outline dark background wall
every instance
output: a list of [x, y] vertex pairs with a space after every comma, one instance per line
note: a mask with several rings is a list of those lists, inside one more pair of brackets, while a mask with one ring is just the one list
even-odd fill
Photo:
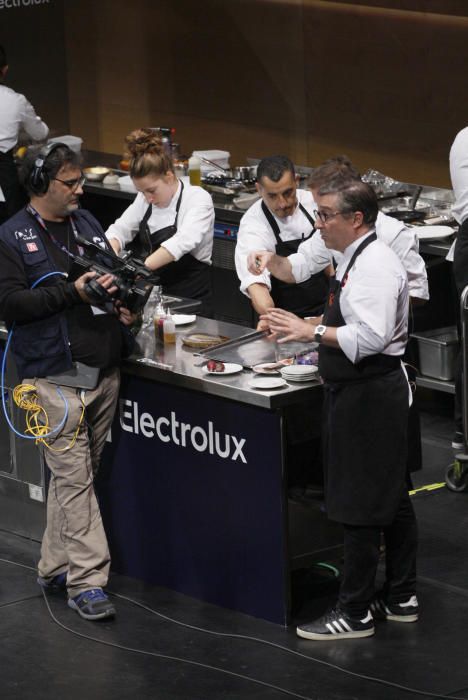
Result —
[[[121, 153], [124, 134], [138, 126], [174, 125], [184, 153], [197, 148], [219, 148], [231, 151], [231, 164], [242, 164], [247, 156], [261, 156], [274, 152], [288, 153], [297, 163], [315, 165], [335, 153], [345, 152], [363, 169], [374, 167], [399, 179], [448, 186], [448, 151], [456, 132], [468, 123], [468, 94], [465, 90], [465, 75], [468, 62], [468, 6], [464, 0], [199, 0], [68, 0], [63, 3], [50, 0], [48, 4], [16, 10], [0, 10], [0, 41], [10, 44], [4, 36], [4, 18], [9, 19], [15, 70], [10, 81], [29, 96], [53, 129], [83, 137], [88, 148]], [[49, 12], [54, 15], [54, 27], [40, 25]], [[59, 12], [63, 12], [64, 30], [60, 24]]]
[[65, 43], [63, 0], [13, 0], [3, 0], [0, 4], [0, 42], [6, 49], [10, 67], [7, 80], [8, 84], [18, 92], [25, 94], [34, 106], [38, 114], [58, 133], [68, 133], [69, 121], [67, 54]]

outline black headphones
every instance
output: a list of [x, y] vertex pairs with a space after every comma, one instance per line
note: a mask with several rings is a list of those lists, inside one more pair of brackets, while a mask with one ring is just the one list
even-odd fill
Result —
[[32, 192], [37, 195], [42, 195], [47, 192], [50, 184], [50, 178], [48, 173], [45, 168], [45, 165], [48, 158], [56, 149], [63, 147], [69, 149], [66, 144], [59, 142], [51, 142], [42, 148], [37, 155], [34, 164], [33, 168], [29, 176], [29, 187]]

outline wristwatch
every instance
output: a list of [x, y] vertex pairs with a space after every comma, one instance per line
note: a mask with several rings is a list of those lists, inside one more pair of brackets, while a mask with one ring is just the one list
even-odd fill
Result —
[[327, 329], [327, 326], [326, 326], [322, 324], [318, 324], [320, 325], [316, 326], [314, 338], [316, 343], [320, 343], [322, 339], [322, 337]]

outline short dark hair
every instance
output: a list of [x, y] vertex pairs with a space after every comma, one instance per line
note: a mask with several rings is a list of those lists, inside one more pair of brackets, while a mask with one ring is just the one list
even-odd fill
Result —
[[[64, 144], [54, 149], [46, 158], [42, 170], [50, 180], [54, 179], [63, 166], [67, 165], [81, 167], [82, 163], [81, 153], [77, 153]], [[22, 162], [20, 172], [20, 180], [29, 195], [36, 194], [35, 189], [31, 185], [31, 176], [36, 166], [36, 161], [46, 146], [40, 146], [29, 149]]]
[[0, 47], [0, 70], [4, 68], [8, 63], [6, 52], [3, 46], [1, 44]]
[[309, 177], [308, 183], [308, 187], [312, 189], [319, 188], [329, 180], [337, 176], [346, 177], [351, 180], [361, 180], [361, 175], [346, 155], [339, 155], [328, 159], [314, 170]]
[[259, 183], [262, 177], [267, 177], [274, 182], [278, 182], [285, 172], [290, 172], [295, 177], [295, 170], [294, 165], [288, 157], [281, 155], [276, 155], [264, 158], [260, 162], [257, 169], [257, 180]]
[[337, 176], [321, 186], [317, 192], [321, 196], [332, 194], [339, 194], [339, 202], [338, 206], [341, 213], [349, 213], [359, 211], [363, 213], [363, 221], [366, 225], [373, 226], [376, 220], [378, 212], [378, 203], [376, 194], [373, 188], [368, 184], [360, 180], [345, 178], [342, 176]]

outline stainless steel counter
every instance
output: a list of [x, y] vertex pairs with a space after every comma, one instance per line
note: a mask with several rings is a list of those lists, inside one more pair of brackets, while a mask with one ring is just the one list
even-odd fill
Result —
[[[123, 371], [130, 374], [228, 399], [238, 402], [256, 406], [271, 410], [307, 401], [322, 390], [320, 380], [301, 383], [289, 383], [283, 388], [275, 390], [257, 390], [250, 387], [250, 382], [256, 374], [248, 369], [233, 375], [224, 375], [204, 374], [202, 367], [206, 360], [199, 355], [199, 351], [182, 345], [182, 337], [189, 333], [200, 332], [223, 336], [233, 340], [249, 332], [249, 329], [233, 324], [207, 319], [199, 317], [193, 324], [177, 328], [175, 346], [160, 346], [155, 343], [154, 333], [141, 331], [137, 338], [138, 349], [136, 353], [123, 363]], [[274, 360], [274, 346], [272, 342], [271, 360]], [[307, 345], [302, 343], [302, 349], [307, 349]]]

